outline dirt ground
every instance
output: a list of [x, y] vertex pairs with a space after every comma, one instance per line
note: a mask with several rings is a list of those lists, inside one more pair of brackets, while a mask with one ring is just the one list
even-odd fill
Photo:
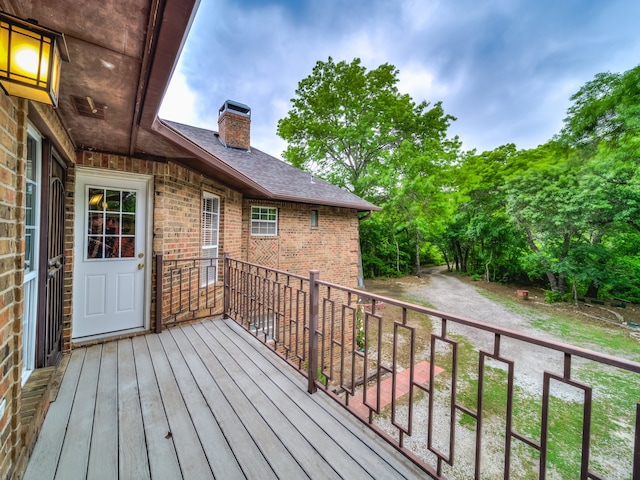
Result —
[[[591, 323], [604, 326], [603, 331], [625, 331], [628, 335], [640, 340], [640, 328], [628, 328], [626, 322], [640, 323], [640, 305], [626, 304], [624, 308], [611, 307], [610, 302], [600, 305], [582, 302], [576, 305], [565, 303], [547, 304], [543, 289], [528, 288], [528, 300], [518, 300], [517, 290], [522, 287], [475, 281], [469, 277], [451, 273], [441, 266], [423, 270], [420, 276], [365, 281], [366, 290], [383, 296], [418, 304], [447, 313], [547, 340], [563, 342], [556, 332], [538, 329], [535, 324], [553, 317], [576, 319], [576, 330], [582, 324]], [[514, 381], [521, 397], [538, 398], [543, 388], [543, 371], [563, 375], [563, 356], [552, 350], [521, 342], [503, 336], [500, 345], [500, 356], [511, 360], [515, 366]], [[475, 350], [492, 351], [494, 338], [475, 329], [450, 321], [447, 325], [447, 336], [469, 340]], [[629, 478], [628, 458], [623, 455], [612, 455], [605, 449], [592, 452], [592, 458], [609, 469], [606, 478]], [[456, 450], [459, 459], [473, 458], [475, 450], [475, 431], [460, 427], [456, 429]], [[583, 391], [555, 383], [553, 396], [568, 403], [580, 404], [583, 400]], [[447, 478], [464, 479], [473, 477], [473, 465], [462, 462], [457, 464], [447, 471]], [[449, 430], [444, 415], [434, 417], [434, 438], [447, 439]], [[414, 403], [414, 425], [427, 425], [425, 398]], [[434, 328], [426, 322], [418, 322], [409, 318], [408, 323], [416, 328], [417, 339], [428, 339]], [[516, 478], [537, 478], [535, 472], [529, 476], [530, 466], [524, 461], [512, 467]], [[418, 452], [427, 441], [424, 432], [414, 431], [410, 440]], [[395, 308], [387, 305], [383, 310], [385, 319], [397, 321]], [[594, 391], [594, 398], [605, 399], [612, 394], [599, 386]], [[425, 342], [416, 345], [416, 355], [421, 359], [429, 345]], [[573, 374], [580, 380], [582, 364], [578, 358], [573, 365]], [[382, 418], [377, 425], [391, 434], [394, 430]], [[502, 478], [502, 471], [489, 470], [486, 478]], [[500, 454], [496, 454], [497, 462], [483, 462], [490, 468], [501, 465]], [[599, 351], [599, 346], [587, 342], [581, 347]], [[547, 478], [560, 479], [562, 474], [548, 474]], [[616, 350], [607, 354], [622, 355]]]
[[467, 276], [449, 273], [465, 283], [470, 284], [482, 290], [506, 299], [517, 299], [517, 290], [524, 289], [529, 290], [529, 300], [525, 302], [528, 307], [536, 309], [548, 314], [553, 314], [585, 321], [585, 318], [598, 319], [614, 323], [631, 322], [640, 324], [640, 305], [626, 303], [625, 308], [613, 307], [608, 300], [604, 306], [580, 302], [576, 305], [564, 302], [551, 303], [545, 302], [545, 291], [541, 288], [499, 284], [494, 282], [487, 282], [482, 280], [476, 281]]
[[429, 269], [425, 269], [420, 276], [412, 276], [390, 279], [378, 279], [366, 281], [367, 287], [379, 294], [396, 298], [404, 296], [406, 292], [421, 285], [428, 286], [430, 281], [430, 276], [436, 271], [440, 274], [452, 277], [464, 283], [477, 289], [507, 300], [518, 301], [517, 290], [525, 289], [529, 292], [527, 301], [522, 301], [526, 306], [549, 315], [557, 315], [582, 321], [603, 321], [608, 323], [621, 324], [625, 322], [640, 324], [640, 305], [625, 303], [625, 308], [613, 307], [606, 301], [604, 306], [580, 302], [577, 306], [567, 302], [549, 303], [545, 301], [545, 293], [542, 288], [503, 284], [481, 280], [474, 281], [471, 277], [446, 271], [442, 266]]

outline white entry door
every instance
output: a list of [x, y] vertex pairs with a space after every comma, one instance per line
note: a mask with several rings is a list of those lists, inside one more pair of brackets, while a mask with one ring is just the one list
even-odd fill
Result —
[[145, 328], [148, 275], [147, 240], [147, 218], [149, 179], [131, 174], [124, 176], [104, 176], [79, 170], [77, 175], [75, 205], [75, 243], [73, 321], [72, 336], [75, 339]]

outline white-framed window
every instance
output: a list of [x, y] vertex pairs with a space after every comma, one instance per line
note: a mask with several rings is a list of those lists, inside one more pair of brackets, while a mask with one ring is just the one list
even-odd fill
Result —
[[259, 207], [253, 206], [251, 210], [251, 234], [255, 236], [273, 236], [277, 235], [277, 214], [278, 212], [276, 207]]
[[318, 210], [312, 209], [311, 212], [310, 219], [310, 223], [311, 227], [318, 227]]
[[22, 323], [23, 346], [22, 385], [26, 382], [35, 367], [35, 358], [38, 287], [37, 289], [40, 215], [40, 167], [42, 155], [42, 136], [28, 123], [27, 130], [26, 188], [25, 197], [25, 250], [23, 291], [24, 299], [24, 307]]
[[217, 281], [217, 260], [219, 252], [218, 246], [219, 242], [219, 222], [220, 198], [216, 196], [204, 191], [202, 205], [202, 257], [209, 260], [203, 260], [202, 265], [201, 281], [203, 286]]

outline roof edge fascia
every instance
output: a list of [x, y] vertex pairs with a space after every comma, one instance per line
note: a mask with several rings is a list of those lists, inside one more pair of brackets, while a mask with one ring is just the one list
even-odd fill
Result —
[[142, 104], [136, 120], [139, 125], [144, 128], [151, 128], [157, 117], [161, 104], [187, 38], [199, 6], [201, 0], [159, 0], [159, 9], [152, 35], [152, 43], [148, 45], [150, 58], [148, 74], [148, 78], [142, 80], [143, 95]]
[[367, 206], [346, 202], [332, 202], [324, 201], [302, 197], [283, 195], [275, 195], [273, 198], [281, 201], [318, 205], [346, 208], [356, 210], [359, 212], [382, 211], [382, 208], [373, 204]]

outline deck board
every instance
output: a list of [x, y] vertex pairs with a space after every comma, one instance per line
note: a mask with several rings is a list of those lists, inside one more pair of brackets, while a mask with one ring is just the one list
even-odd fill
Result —
[[[181, 329], [173, 329], [170, 335], [162, 336], [163, 343], [173, 343], [179, 350], [183, 357], [183, 362], [172, 361], [176, 375], [181, 384], [181, 389], [184, 393], [187, 406], [191, 414], [205, 453], [211, 465], [215, 478], [222, 478], [229, 479], [244, 478], [244, 475], [228, 443], [213, 411], [209, 405], [208, 400], [198, 388], [198, 383], [194, 377], [198, 365], [201, 361], [200, 357], [185, 337]], [[226, 400], [220, 395], [210, 400], [217, 403]], [[213, 381], [213, 379], [204, 377], [204, 383]], [[176, 369], [175, 365], [180, 365], [180, 370]]]
[[56, 402], [51, 405], [24, 479], [76, 478], [231, 479], [255, 478], [376, 479], [427, 478], [426, 474], [375, 435], [368, 427], [321, 392], [311, 395], [306, 392], [306, 379], [232, 321], [214, 320], [92, 347], [74, 349]]
[[[149, 346], [149, 350], [154, 360], [160, 390], [169, 422], [171, 435], [174, 443], [184, 478], [213, 479], [213, 474], [203, 450], [194, 425], [200, 419], [192, 419], [185, 403], [187, 401], [180, 389], [179, 382], [185, 380], [177, 376], [190, 374], [181, 370], [179, 362], [180, 353], [175, 347], [162, 342], [158, 336], [151, 336], [147, 339]], [[196, 391], [191, 393], [198, 394], [197, 386]]]
[[134, 355], [131, 340], [125, 339], [117, 342], [117, 352], [118, 370], [117, 374], [119, 442], [118, 448], [119, 468], [119, 478], [134, 478], [142, 480], [150, 478], [150, 475], [139, 395], [138, 382], [135, 367]]
[[[215, 350], [215, 355], [210, 357], [205, 364], [212, 369], [211, 373], [224, 393], [235, 414], [250, 432], [256, 444], [278, 478], [308, 478], [308, 476], [297, 462], [290, 452], [283, 448], [280, 440], [260, 415], [259, 410], [262, 406], [250, 401], [237, 384], [231, 373], [226, 370], [220, 358], [223, 352]], [[184, 331], [189, 331], [189, 327], [185, 327]]]
[[[339, 477], [334, 471], [326, 467], [326, 462], [318, 452], [294, 426], [298, 420], [294, 406], [289, 399], [279, 399], [282, 403], [281, 408], [287, 409], [289, 406], [291, 416], [287, 417], [283, 414], [275, 403], [277, 399], [270, 398], [253, 380], [257, 372], [253, 363], [244, 361], [241, 366], [240, 361], [246, 359], [242, 354], [234, 355], [226, 350], [205, 328], [199, 325], [198, 332], [208, 345], [217, 352], [217, 357], [244, 397], [238, 401], [238, 411], [245, 415], [253, 410], [259, 415], [259, 419], [255, 415], [248, 416], [247, 421], [253, 424], [258, 421], [264, 422], [265, 427], [269, 428], [274, 436], [270, 447], [282, 451], [279, 457], [291, 456], [291, 460], [296, 463], [293, 470], [286, 471], [287, 478], [303, 478], [303, 474], [310, 478], [335, 479]], [[251, 405], [256, 406], [255, 410], [247, 407]]]
[[56, 477], [71, 480], [78, 479], [83, 480], [86, 476], [93, 425], [97, 386], [102, 347], [97, 345], [87, 349], [82, 371], [77, 385], [75, 398], [69, 419], [65, 440], [58, 464]]
[[241, 467], [246, 478], [277, 478], [260, 450], [256, 444], [254, 436], [250, 433], [251, 425], [248, 429], [237, 415], [227, 397], [216, 380], [217, 374], [214, 354], [209, 350], [204, 342], [199, 337], [192, 339], [194, 346], [202, 360], [198, 361], [191, 361], [190, 367], [201, 388], [210, 408], [216, 417], [230, 449]]
[[163, 400], [161, 396], [147, 342], [144, 337], [137, 337], [132, 339], [140, 397], [140, 402], [148, 453], [151, 477], [155, 479], [165, 479], [169, 480], [178, 478], [182, 475], [174, 443], [171, 437], [167, 438], [170, 429]]
[[60, 454], [62, 450], [65, 434], [84, 360], [86, 349], [81, 349], [73, 352], [69, 361], [56, 401], [51, 404], [32, 454], [24, 476], [24, 480], [38, 480], [53, 479], [57, 468]]
[[[383, 441], [369, 428], [343, 408], [337, 406], [335, 402], [323, 394], [309, 395], [306, 390], [306, 381], [300, 382], [300, 375], [276, 355], [259, 356], [264, 347], [253, 338], [248, 338], [244, 335], [243, 328], [230, 320], [226, 325], [222, 322], [208, 322], [204, 325], [218, 338], [223, 337], [235, 345], [250, 346], [246, 353], [252, 358], [260, 358], [254, 362], [267, 378], [271, 379], [296, 405], [304, 405], [308, 418], [314, 420], [312, 424], [326, 433], [333, 441], [331, 448], [339, 452], [333, 451], [329, 458], [335, 460], [341, 449], [354, 463], [372, 474], [376, 478], [424, 478], [424, 473], [396, 452], [392, 446]], [[355, 469], [356, 465], [349, 465], [347, 469]]]
[[117, 390], [113, 386], [117, 384], [117, 342], [111, 342], [103, 345], [102, 350], [102, 359], [99, 372], [93, 429], [91, 443], [91, 453], [89, 460], [87, 478], [94, 480], [108, 480], [118, 477], [118, 407]]

